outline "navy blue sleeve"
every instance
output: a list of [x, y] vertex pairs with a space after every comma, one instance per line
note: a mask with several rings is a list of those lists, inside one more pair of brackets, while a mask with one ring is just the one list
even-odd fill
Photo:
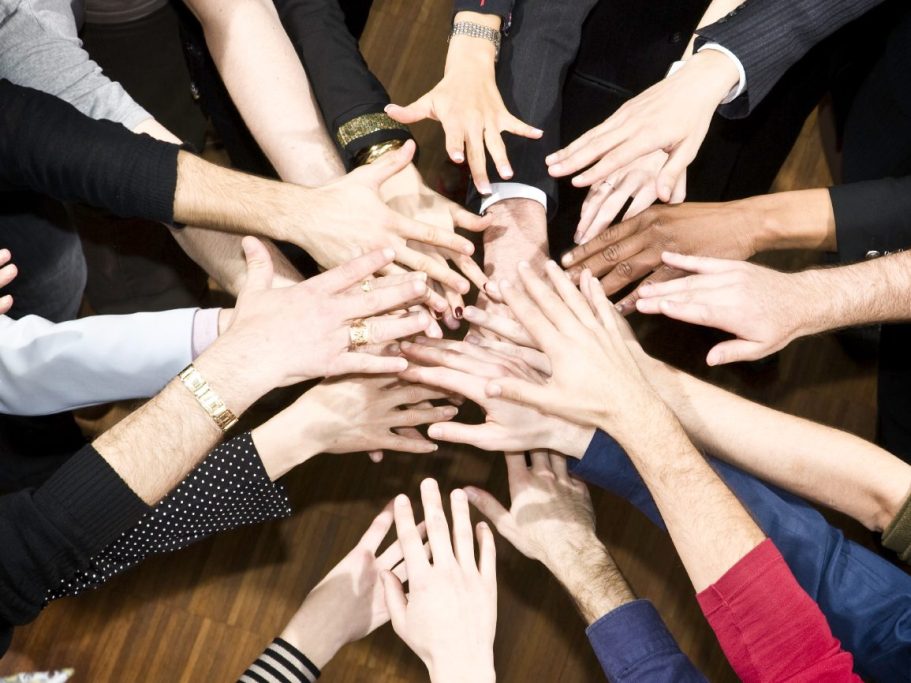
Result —
[[[798, 497], [761, 481], [726, 463], [710, 458], [709, 462], [779, 549], [801, 587], [816, 601], [828, 620], [833, 633], [854, 656], [857, 671], [864, 677], [879, 680], [907, 680], [911, 665], [911, 577], [886, 560], [844, 537], [841, 531], [829, 524], [817, 510]], [[575, 475], [627, 499], [646, 514], [655, 523], [664, 528], [655, 504], [627, 455], [615, 440], [598, 431], [581, 461], [570, 461], [570, 471]]]
[[635, 683], [641, 681], [653, 683], [694, 683], [706, 680], [682, 651], [652, 604], [646, 600], [637, 600], [621, 606], [605, 615], [588, 627], [586, 634], [608, 680], [614, 683]]

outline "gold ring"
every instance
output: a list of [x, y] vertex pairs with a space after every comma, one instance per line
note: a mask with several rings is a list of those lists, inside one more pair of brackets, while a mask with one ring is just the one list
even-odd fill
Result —
[[352, 322], [349, 326], [349, 340], [351, 348], [357, 348], [366, 344], [369, 342], [368, 331], [368, 325], [363, 319], [359, 319]]
[[373, 289], [373, 285], [371, 280], [365, 279], [360, 285], [361, 290], [366, 293], [370, 293]]

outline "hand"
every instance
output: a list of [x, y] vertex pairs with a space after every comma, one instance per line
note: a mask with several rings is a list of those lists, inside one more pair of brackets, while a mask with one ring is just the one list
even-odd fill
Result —
[[745, 210], [742, 202], [722, 203], [688, 203], [673, 207], [653, 206], [637, 216], [610, 227], [589, 242], [574, 249], [563, 257], [561, 262], [575, 282], [583, 269], [589, 268], [594, 276], [600, 277], [606, 294], [611, 295], [638, 279], [650, 275], [639, 288], [618, 303], [623, 314], [633, 311], [642, 286], [681, 277], [685, 273], [662, 264], [661, 253], [667, 251], [692, 255], [705, 255], [744, 260], [756, 254], [760, 215]]
[[637, 159], [661, 150], [669, 154], [669, 158], [657, 178], [657, 197], [663, 201], [670, 201], [681, 176], [698, 152], [707, 132], [716, 108], [739, 81], [739, 72], [731, 59], [718, 51], [703, 51], [689, 58], [682, 69], [652, 86], [623, 105], [610, 118], [581, 136], [568, 146], [545, 158], [553, 177], [562, 177], [591, 166], [588, 170], [572, 179], [573, 186], [585, 187], [610, 178], [613, 173]]
[[[639, 214], [653, 204], [657, 198], [656, 183], [658, 174], [668, 158], [666, 153], [659, 150], [636, 160], [613, 174], [608, 179], [591, 187], [582, 205], [580, 220], [573, 240], [578, 244], [584, 244], [602, 233], [616, 218], [621, 209], [632, 199], [622, 219], [627, 220]], [[681, 203], [685, 195], [685, 171], [673, 193], [670, 203]]]
[[734, 334], [736, 339], [720, 342], [709, 351], [705, 362], [711, 366], [741, 361], [758, 360], [785, 347], [796, 338], [814, 332], [807, 325], [812, 319], [812, 290], [806, 287], [808, 273], [786, 274], [745, 262], [665, 253], [662, 258], [667, 266], [693, 275], [673, 281], [640, 287], [640, 299], [635, 303], [638, 311], [650, 314], [660, 313], [678, 320], [716, 328]]
[[[0, 288], [4, 287], [11, 283], [18, 274], [18, 270], [15, 264], [11, 263], [11, 254], [9, 249], [0, 249]], [[10, 295], [5, 295], [0, 298], [0, 315], [5, 315], [12, 307], [14, 298]]]
[[[381, 185], [381, 196], [390, 208], [409, 218], [450, 231], [458, 227], [478, 233], [490, 226], [490, 218], [478, 216], [428, 188], [414, 165], [410, 164]], [[481, 269], [471, 256], [444, 248], [413, 244], [415, 249], [445, 264], [446, 259], [451, 260], [476, 287], [482, 290], [488, 279]], [[430, 307], [443, 314], [444, 321], [452, 329], [457, 329], [464, 304], [461, 294], [451, 288], [441, 286], [442, 295], [432, 290]]]
[[450, 495], [453, 522], [451, 539], [437, 483], [427, 478], [420, 486], [432, 563], [428, 560], [415, 524], [411, 503], [403, 494], [395, 498], [394, 509], [397, 535], [403, 551], [409, 584], [407, 599], [400, 581], [392, 572], [382, 572], [386, 602], [395, 632], [423, 661], [433, 682], [464, 681], [494, 681], [493, 646], [496, 624], [497, 593], [494, 540], [489, 527], [483, 523], [478, 524], [479, 561], [475, 561], [474, 544], [467, 497], [464, 491], [456, 489]]
[[[355, 547], [313, 588], [280, 636], [305, 654], [321, 670], [342, 646], [365, 637], [390, 619], [380, 578], [381, 572], [392, 571], [400, 581], [407, 581], [401, 545], [396, 541], [377, 557], [378, 548], [394, 523], [391, 503], [375, 519]], [[414, 530], [419, 544], [425, 533], [423, 523]]]
[[[239, 295], [227, 330], [211, 347], [232, 348], [239, 364], [255, 364], [258, 380], [266, 390], [317, 377], [356, 373], [396, 373], [407, 367], [404, 359], [352, 352], [350, 348], [350, 323], [385, 311], [401, 309], [426, 297], [427, 286], [418, 273], [390, 286], [377, 286], [369, 292], [362, 291], [359, 285], [376, 271], [392, 262], [394, 255], [391, 250], [373, 252], [294, 286], [272, 289], [272, 269], [270, 257], [261, 241], [247, 236], [243, 241], [247, 264], [247, 279]], [[424, 312], [404, 316], [392, 315], [365, 319], [370, 343], [381, 343], [412, 335], [427, 329], [432, 319]]]
[[584, 426], [599, 427], [612, 434], [620, 441], [630, 430], [638, 427], [658, 401], [627, 348], [616, 319], [619, 315], [607, 300], [597, 281], [586, 270], [582, 276], [582, 286], [589, 298], [588, 302], [553, 261], [546, 264], [546, 273], [556, 293], [524, 263], [520, 265], [519, 274], [527, 294], [507, 281], [500, 282], [500, 290], [516, 318], [526, 329], [540, 350], [546, 354], [552, 367], [552, 376], [543, 385], [516, 378], [502, 378], [488, 382], [487, 395], [526, 404]]
[[[461, 293], [468, 293], [469, 282], [442, 263], [414, 249], [414, 243], [443, 248], [469, 256], [475, 251], [472, 243], [452, 231], [416, 221], [400, 214], [388, 207], [379, 196], [380, 186], [411, 163], [415, 149], [414, 141], [408, 141], [402, 148], [388, 153], [373, 163], [357, 169], [338, 180], [317, 189], [292, 188], [294, 192], [306, 192], [305, 205], [290, 209], [277, 219], [283, 223], [270, 231], [302, 247], [324, 268], [332, 268], [356, 256], [381, 248], [394, 248], [396, 263], [414, 271], [424, 271], [431, 278]], [[405, 272], [396, 267], [386, 269], [386, 273]]]
[[[484, 196], [491, 193], [484, 150], [486, 145], [501, 177], [506, 181], [514, 175], [500, 134], [504, 131], [535, 140], [544, 133], [511, 115], [504, 104], [496, 83], [494, 46], [485, 40], [466, 36], [456, 36], [450, 41], [443, 78], [432, 90], [407, 107], [392, 104], [386, 107], [386, 113], [395, 120], [407, 124], [430, 118], [441, 122], [446, 138], [446, 148], [451, 160], [456, 163], [464, 163], [466, 147], [470, 170], [478, 191]], [[478, 21], [482, 21], [490, 15], [478, 15]]]
[[480, 405], [485, 412], [485, 423], [476, 425], [442, 421], [429, 427], [428, 434], [432, 439], [469, 444], [487, 451], [522, 451], [545, 448], [582, 458], [593, 435], [591, 430], [517, 403], [490, 397], [484, 393], [488, 380], [503, 377], [520, 377], [533, 382], [543, 382], [541, 375], [522, 361], [518, 351], [512, 355], [502, 354], [472, 343], [417, 338], [415, 343], [402, 342], [401, 348], [406, 358], [413, 362], [401, 376], [405, 380], [438, 387], [449, 392], [458, 393]]

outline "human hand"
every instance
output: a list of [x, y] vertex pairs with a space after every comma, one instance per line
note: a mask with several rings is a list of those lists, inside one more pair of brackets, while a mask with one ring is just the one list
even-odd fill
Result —
[[[0, 249], [0, 288], [7, 286], [14, 280], [18, 273], [17, 266], [11, 262], [12, 256], [8, 248]], [[0, 298], [0, 315], [5, 315], [12, 307], [14, 298], [10, 295], [5, 295]]]
[[272, 289], [272, 269], [270, 257], [261, 241], [247, 236], [243, 241], [247, 264], [247, 279], [239, 295], [227, 329], [211, 347], [230, 347], [240, 363], [255, 365], [257, 378], [266, 390], [318, 377], [357, 373], [395, 373], [405, 368], [406, 362], [401, 358], [353, 352], [351, 346], [351, 323], [364, 319], [368, 341], [375, 345], [427, 330], [432, 318], [425, 312], [403, 315], [368, 316], [403, 309], [426, 298], [427, 286], [420, 274], [415, 273], [386, 287], [382, 282], [369, 291], [363, 291], [359, 285], [376, 271], [392, 262], [395, 254], [390, 250], [373, 252], [296, 285]]
[[[404, 272], [400, 266], [416, 271], [425, 271], [430, 278], [464, 294], [470, 289], [468, 281], [445, 264], [414, 249], [415, 244], [439, 247], [469, 256], [474, 253], [473, 243], [450, 230], [420, 222], [402, 215], [387, 206], [379, 195], [381, 186], [411, 163], [415, 150], [414, 141], [408, 141], [400, 149], [389, 152], [372, 163], [354, 170], [342, 178], [319, 188], [310, 189], [295, 187], [289, 190], [297, 201], [279, 216], [267, 220], [278, 221], [281, 225], [273, 225], [270, 233], [301, 246], [324, 268], [334, 267], [364, 253], [383, 248], [394, 248], [397, 266], [385, 268], [385, 273]], [[299, 193], [306, 193], [302, 201]]]
[[[500, 290], [515, 317], [550, 361], [552, 374], [543, 385], [509, 377], [491, 380], [486, 388], [488, 395], [526, 404], [584, 426], [599, 427], [621, 439], [629, 429], [642, 425], [633, 419], [647, 415], [657, 398], [642, 375], [619, 330], [616, 310], [610, 305], [597, 281], [585, 270], [582, 276], [582, 288], [597, 289], [601, 296], [590, 305], [559, 267], [551, 260], [546, 266], [547, 276], [556, 293], [525, 264], [520, 264], [519, 273], [525, 291], [507, 281], [500, 281]], [[592, 311], [597, 302], [598, 316]]]
[[[528, 138], [539, 139], [543, 132], [525, 123], [509, 113], [498, 90], [495, 73], [495, 47], [486, 40], [460, 35], [452, 38], [449, 45], [443, 78], [433, 89], [405, 108], [391, 103], [385, 110], [390, 117], [402, 123], [408, 124], [430, 118], [441, 122], [446, 138], [446, 148], [451, 160], [459, 164], [465, 161], [466, 150], [471, 173], [478, 191], [483, 195], [491, 194], [484, 149], [485, 145], [501, 177], [506, 181], [512, 177], [513, 173], [501, 135], [505, 131]], [[480, 23], [490, 20], [499, 23], [499, 18], [472, 12], [471, 20]]]
[[[458, 227], [474, 232], [481, 232], [490, 225], [491, 217], [481, 217], [435, 192], [427, 186], [414, 164], [409, 164], [382, 185], [380, 193], [387, 205], [401, 215], [452, 232]], [[444, 264], [447, 259], [452, 261], [467, 279], [482, 290], [488, 278], [470, 255], [444, 248], [413, 243], [413, 248]], [[447, 286], [437, 285], [442, 291], [442, 295], [433, 290], [429, 304], [431, 308], [443, 314], [443, 318], [450, 329], [457, 329], [464, 304], [461, 293]]]
[[524, 362], [518, 349], [513, 354], [493, 351], [492, 346], [498, 344], [504, 349], [514, 345], [493, 341], [490, 347], [464, 342], [418, 338], [412, 343], [401, 343], [402, 353], [413, 363], [400, 375], [405, 380], [437, 387], [452, 393], [458, 393], [475, 402], [485, 411], [485, 423], [474, 425], [447, 421], [431, 425], [427, 432], [432, 439], [467, 444], [489, 451], [522, 451], [546, 448], [577, 457], [584, 455], [593, 435], [591, 430], [521, 404], [487, 396], [484, 389], [489, 380], [504, 377], [520, 377], [532, 382], [542, 382], [543, 378], [538, 371]]
[[746, 210], [742, 202], [720, 203], [687, 203], [676, 206], [653, 206], [633, 218], [608, 228], [595, 238], [564, 255], [561, 262], [575, 282], [587, 267], [595, 277], [599, 277], [606, 294], [611, 295], [638, 279], [649, 275], [640, 287], [621, 300], [618, 305], [624, 315], [633, 311], [642, 286], [671, 280], [683, 276], [684, 272], [662, 264], [661, 254], [666, 251], [691, 255], [747, 260], [758, 251], [757, 242], [761, 227], [759, 214]]
[[[659, 150], [635, 160], [630, 164], [622, 168], [603, 181], [592, 186], [583, 202], [578, 226], [573, 240], [578, 244], [585, 244], [602, 233], [616, 218], [621, 209], [632, 199], [629, 207], [622, 217], [623, 220], [629, 220], [651, 206], [657, 198], [657, 176], [669, 157], [664, 151]], [[674, 189], [669, 203], [676, 204], [683, 201], [686, 187], [684, 170]]]
[[[342, 646], [365, 637], [389, 620], [384, 591], [380, 578], [382, 572], [391, 570], [400, 581], [407, 581], [401, 545], [396, 540], [382, 553], [377, 556], [378, 549], [393, 524], [393, 511], [390, 503], [374, 520], [357, 544], [320, 582], [307, 596], [280, 636], [305, 654], [321, 670]], [[424, 523], [414, 529], [418, 544], [425, 537]]]
[[811, 285], [812, 273], [787, 274], [745, 262], [667, 253], [661, 257], [666, 265], [692, 275], [677, 280], [640, 287], [636, 309], [643, 313], [663, 315], [686, 322], [716, 328], [733, 334], [737, 338], [719, 343], [709, 351], [705, 362], [711, 366], [741, 361], [757, 360], [783, 348], [796, 338], [813, 333], [813, 301], [816, 294]]
[[434, 683], [453, 681], [495, 681], [493, 651], [496, 623], [497, 594], [494, 539], [486, 523], [478, 523], [479, 560], [475, 561], [474, 543], [467, 496], [461, 489], [453, 490], [450, 496], [453, 523], [451, 539], [437, 482], [426, 478], [420, 486], [432, 563], [428, 559], [415, 523], [411, 504], [407, 496], [398, 495], [393, 503], [397, 535], [402, 548], [410, 592], [406, 597], [400, 580], [391, 572], [382, 572], [382, 578], [387, 606], [395, 632], [422, 659]]
[[667, 151], [669, 158], [657, 178], [657, 197], [663, 201], [669, 202], [683, 172], [699, 151], [716, 108], [739, 82], [739, 74], [732, 60], [720, 52], [707, 50], [694, 55], [675, 73], [657, 83], [627, 102], [605, 121], [578, 138], [569, 145], [545, 158], [553, 177], [562, 177], [589, 168], [572, 179], [573, 186], [586, 187], [609, 178], [614, 172], [639, 158], [659, 150]]

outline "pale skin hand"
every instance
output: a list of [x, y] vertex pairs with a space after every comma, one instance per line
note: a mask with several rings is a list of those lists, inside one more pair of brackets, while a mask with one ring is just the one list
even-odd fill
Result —
[[[446, 136], [446, 148], [451, 160], [456, 163], [464, 163], [466, 151], [471, 173], [478, 191], [485, 196], [491, 192], [486, 163], [485, 150], [486, 146], [502, 179], [509, 180], [513, 174], [501, 135], [504, 131], [532, 139], [540, 138], [543, 132], [523, 122], [508, 112], [497, 87], [495, 73], [495, 46], [485, 39], [459, 35], [452, 38], [449, 45], [443, 78], [432, 90], [407, 107], [391, 104], [386, 107], [386, 113], [392, 118], [402, 123], [408, 124], [430, 118], [441, 122]], [[500, 28], [500, 18], [494, 15], [460, 11], [455, 17], [454, 22], [465, 21], [485, 25], [496, 30]]]
[[[304, 653], [321, 670], [343, 646], [364, 638], [389, 620], [384, 591], [380, 578], [382, 572], [391, 571], [399, 581], [407, 581], [401, 545], [395, 540], [383, 553], [377, 551], [394, 523], [391, 503], [375, 519], [354, 548], [313, 588], [283, 631], [280, 637]], [[424, 525], [420, 524], [416, 530], [419, 541], [424, 535]]]
[[[698, 152], [717, 106], [739, 81], [739, 74], [732, 60], [718, 51], [704, 51], [692, 56], [677, 72], [654, 85], [623, 105], [607, 120], [581, 136], [565, 148], [545, 158], [550, 174], [556, 177], [563, 177], [587, 169], [572, 179], [573, 186], [586, 187], [609, 178], [615, 172], [639, 158], [661, 149], [670, 155], [657, 180], [657, 197], [666, 202], [670, 200], [680, 177]], [[694, 97], [694, 93], [703, 93], [703, 97]]]
[[[11, 262], [12, 256], [8, 249], [4, 248], [0, 250], [0, 288], [7, 286], [14, 280], [18, 273], [16, 265]], [[11, 308], [13, 304], [13, 297], [10, 295], [4, 295], [0, 297], [0, 315], [5, 315]]]
[[530, 454], [531, 468], [526, 465], [524, 454], [506, 454], [511, 506], [508, 510], [487, 491], [466, 486], [469, 501], [493, 523], [498, 532], [526, 557], [540, 561], [569, 591], [586, 621], [590, 624], [621, 605], [633, 601], [635, 597], [595, 532], [595, 518], [589, 493], [585, 484], [569, 475], [565, 460], [562, 456], [544, 451], [535, 451]]
[[484, 522], [477, 526], [480, 559], [476, 560], [467, 495], [458, 488], [451, 493], [452, 535], [447, 523], [438, 485], [433, 479], [422, 481], [421, 490], [428, 541], [432, 557], [432, 565], [425, 552], [414, 519], [411, 503], [405, 495], [396, 496], [394, 507], [397, 536], [402, 547], [409, 588], [407, 598], [399, 579], [392, 572], [383, 572], [382, 577], [387, 605], [395, 632], [422, 659], [434, 683], [495, 680], [493, 661], [493, 644], [496, 626], [496, 600], [497, 594], [494, 539], [489, 528]]
[[374, 377], [364, 376], [326, 380], [304, 394], [290, 406], [251, 433], [269, 477], [275, 480], [294, 467], [321, 453], [336, 453], [375, 452], [379, 449], [412, 453], [433, 453], [438, 447], [415, 430], [405, 435], [398, 434], [394, 430], [447, 421], [453, 418], [459, 410], [453, 406], [432, 407], [427, 401], [448, 397], [446, 393], [429, 387], [402, 383], [395, 377], [382, 375]]
[[411, 364], [401, 375], [405, 380], [439, 387], [444, 390], [462, 395], [481, 406], [485, 413], [485, 422], [479, 426], [447, 421], [431, 425], [427, 433], [432, 439], [467, 444], [489, 451], [523, 451], [537, 449], [551, 449], [577, 457], [583, 457], [594, 431], [516, 403], [486, 396], [485, 385], [491, 379], [510, 376], [520, 377], [536, 382], [543, 381], [539, 373], [524, 362], [518, 354], [510, 355], [471, 343], [429, 339], [418, 337], [415, 343], [402, 342], [402, 351]]

